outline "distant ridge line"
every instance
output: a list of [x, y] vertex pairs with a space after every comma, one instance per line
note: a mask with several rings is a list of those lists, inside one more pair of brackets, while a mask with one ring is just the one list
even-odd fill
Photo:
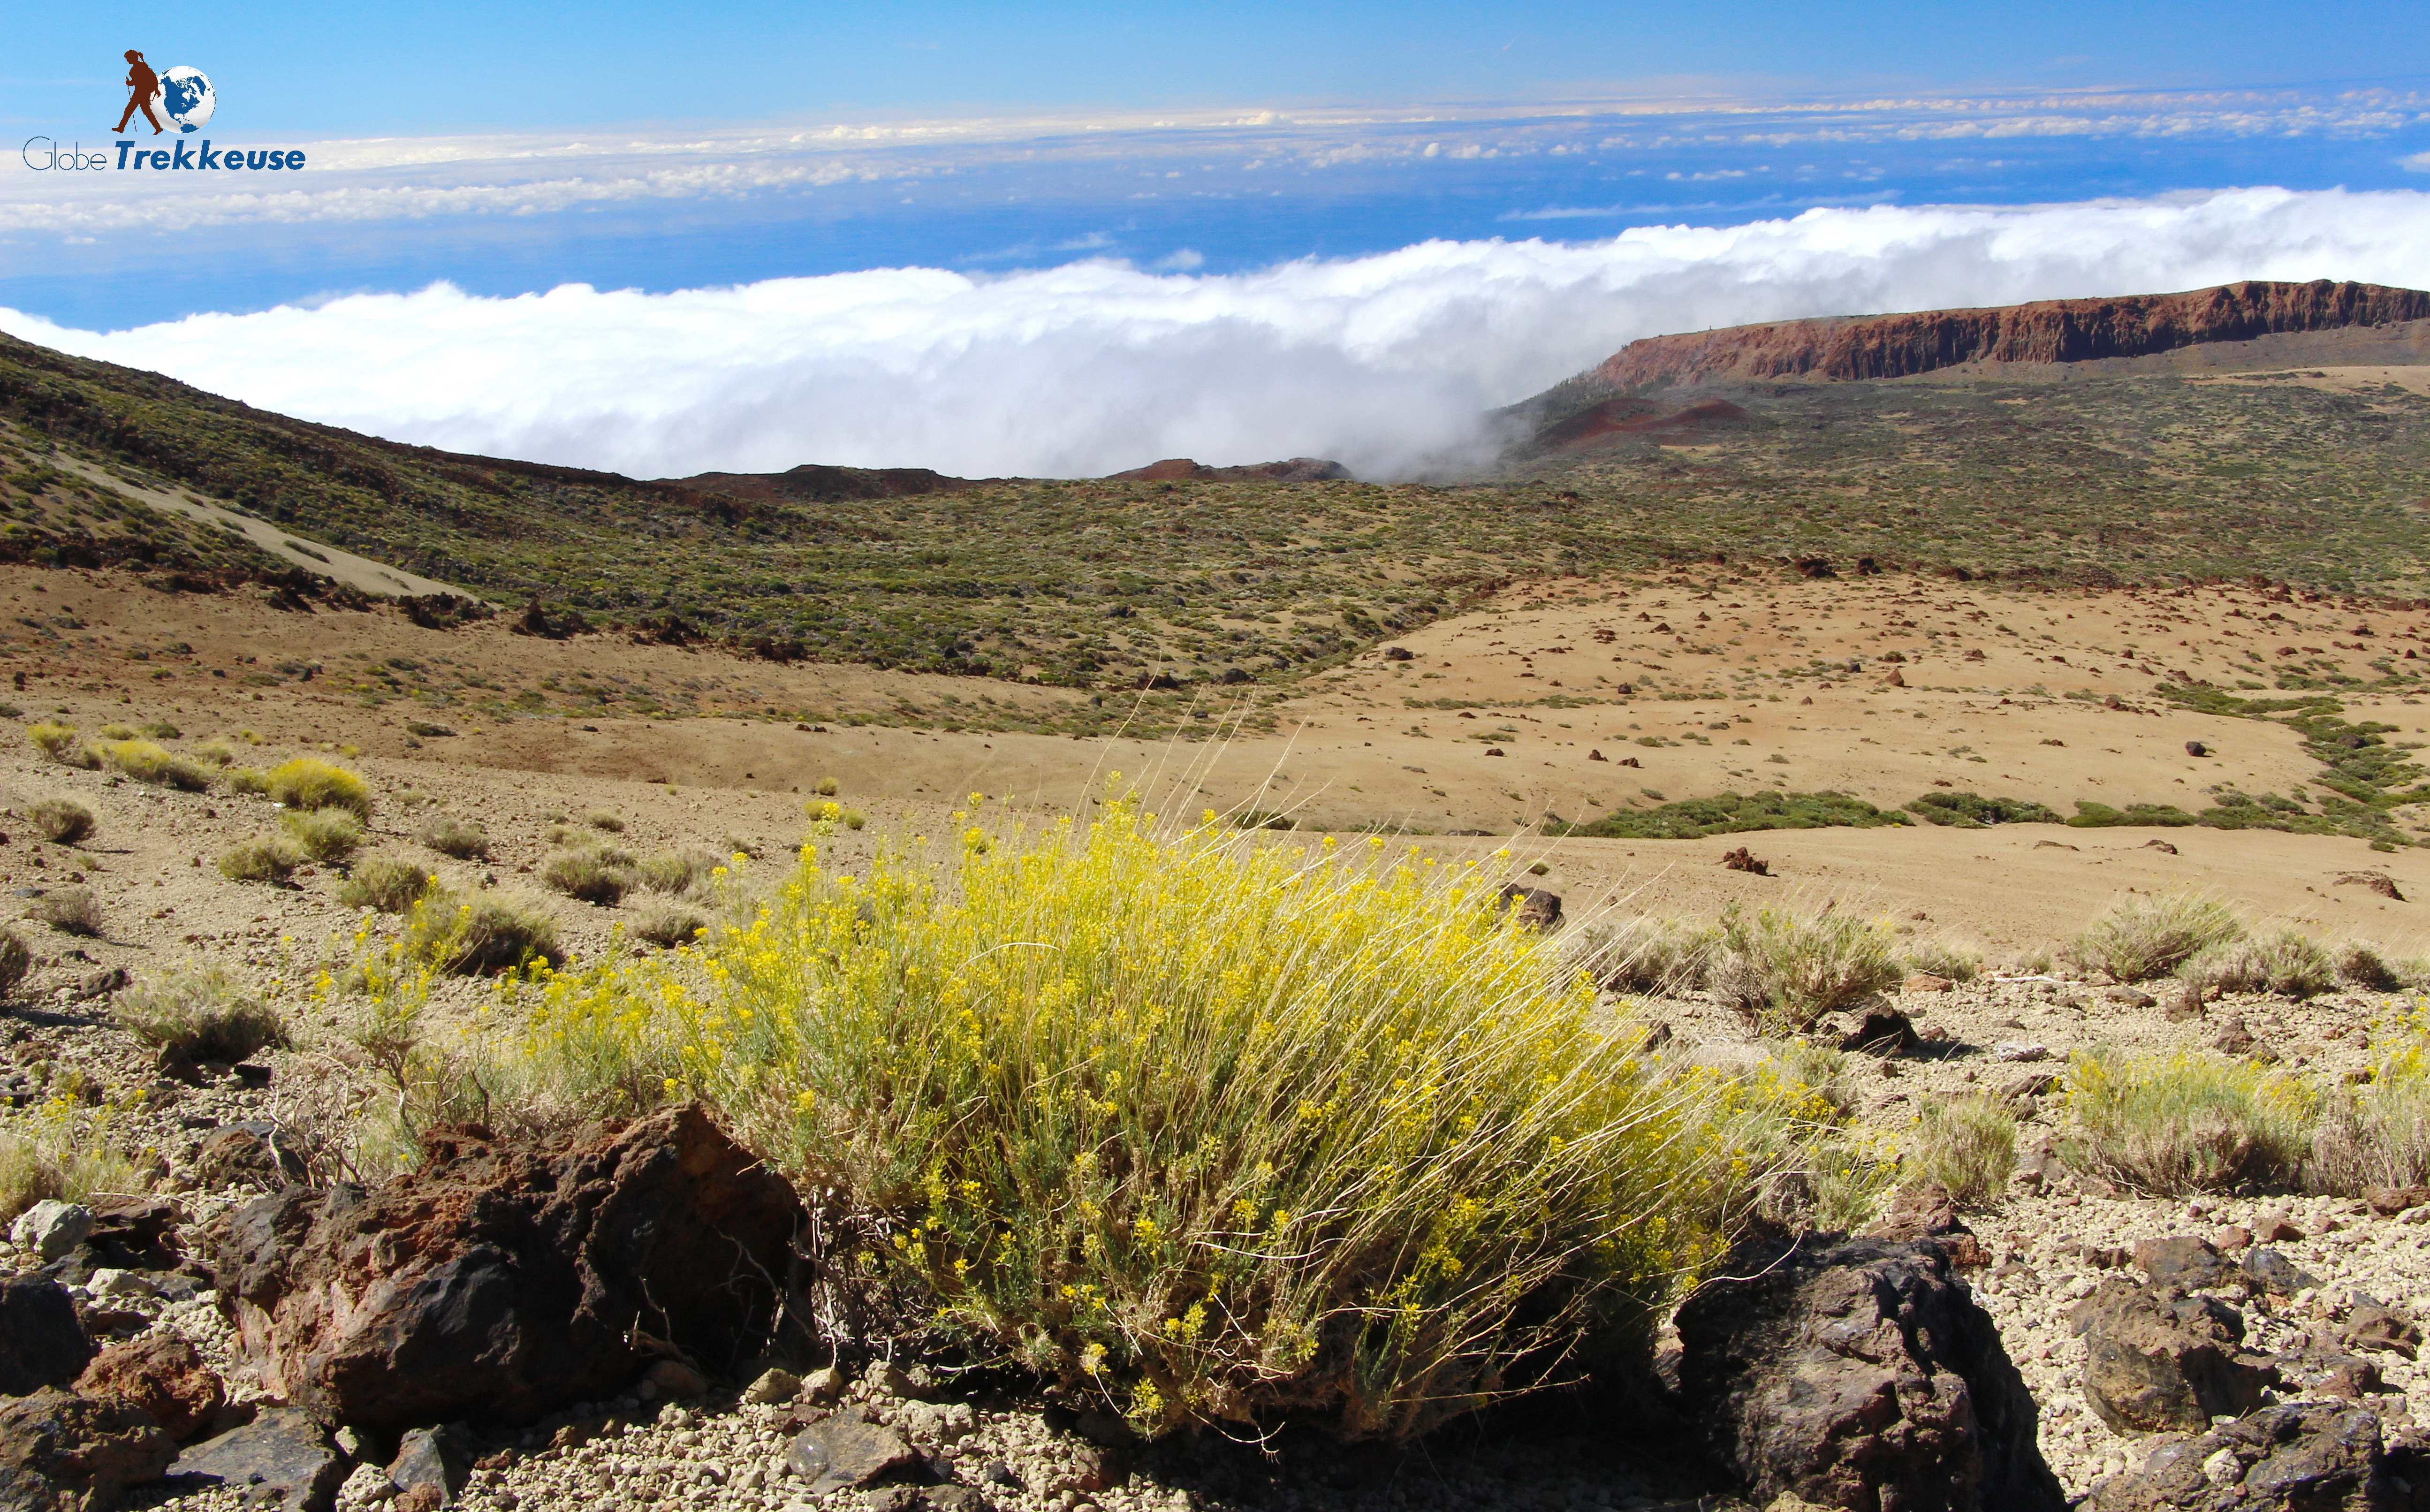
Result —
[[2430, 292], [2355, 282], [2278, 282], [2251, 280], [2181, 293], [2068, 300], [1877, 316], [1810, 319], [1640, 339], [1599, 365], [1593, 375], [1624, 390], [1714, 382], [1782, 379], [1853, 381], [1909, 376], [1972, 362], [2054, 364], [2149, 356], [2205, 343], [2249, 341], [2268, 335], [2381, 325], [2430, 318]]

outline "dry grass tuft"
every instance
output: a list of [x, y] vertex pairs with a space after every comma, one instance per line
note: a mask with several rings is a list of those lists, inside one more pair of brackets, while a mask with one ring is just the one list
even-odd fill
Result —
[[105, 930], [100, 904], [89, 889], [78, 887], [53, 889], [31, 902], [28, 911], [30, 917], [60, 932], [86, 938], [100, 938]]
[[288, 807], [311, 810], [337, 808], [352, 812], [358, 819], [369, 820], [372, 806], [371, 789], [362, 778], [350, 771], [313, 757], [296, 757], [282, 763], [266, 773], [265, 784], [269, 797]]
[[441, 815], [434, 817], [422, 827], [417, 836], [420, 842], [441, 855], [464, 860], [486, 859], [491, 856], [491, 845], [485, 832], [479, 824]]
[[340, 902], [349, 907], [370, 907], [384, 913], [405, 914], [438, 884], [426, 868], [405, 858], [375, 856], [357, 860], [336, 891]]
[[303, 854], [314, 861], [325, 864], [340, 862], [358, 849], [365, 837], [364, 823], [350, 811], [342, 808], [291, 809], [279, 814], [281, 827]]
[[2318, 1102], [2314, 1089], [2299, 1079], [2243, 1061], [2190, 1053], [2140, 1058], [2098, 1053], [2076, 1055], [2068, 1072], [2063, 1103], [2072, 1126], [2065, 1155], [2071, 1164], [2143, 1192], [2165, 1196], [2230, 1189], [2246, 1183], [2281, 1184], [2293, 1181], [2306, 1160]]
[[241, 883], [265, 883], [285, 886], [307, 858], [300, 845], [285, 835], [260, 837], [243, 841], [224, 854], [217, 863], [218, 871], [231, 881]]
[[52, 798], [38, 801], [27, 807], [26, 814], [28, 819], [44, 838], [57, 844], [75, 845], [95, 832], [95, 820], [91, 810], [81, 804], [67, 799]]
[[217, 967], [206, 966], [176, 971], [138, 984], [119, 996], [114, 1011], [115, 1021], [157, 1050], [162, 1070], [180, 1070], [204, 1062], [236, 1062], [245, 1060], [265, 1048], [288, 1043], [286, 1025], [276, 1011]]
[[2267, 937], [2251, 937], [2212, 946], [2185, 963], [2178, 974], [2189, 986], [2205, 991], [2268, 993], [2299, 999], [2311, 997], [2336, 987], [2338, 977], [2336, 959], [2319, 943], [2294, 930], [2282, 930]]
[[2179, 891], [2154, 896], [2131, 895], [2118, 902], [2067, 945], [2064, 953], [2071, 963], [2087, 972], [2105, 972], [2122, 983], [2140, 982], [2167, 975], [2203, 952], [2242, 939], [2246, 928], [2225, 903], [2201, 894]]
[[632, 856], [622, 850], [601, 846], [578, 846], [556, 852], [544, 861], [540, 873], [548, 887], [564, 895], [597, 906], [612, 906], [620, 903], [636, 882]]
[[1767, 905], [1749, 914], [1733, 905], [1723, 917], [1720, 941], [1709, 972], [1711, 990], [1773, 1034], [1804, 1032], [1822, 1015], [1895, 988], [1903, 979], [1892, 935], [1886, 922], [1830, 912], [1808, 915]]
[[2013, 1114], [1993, 1098], [1979, 1096], [1952, 1099], [1925, 1099], [1919, 1105], [1916, 1119], [1900, 1146], [1902, 1167], [1909, 1182], [1938, 1182], [1963, 1208], [1979, 1209], [2004, 1196], [2016, 1164], [2017, 1122]]

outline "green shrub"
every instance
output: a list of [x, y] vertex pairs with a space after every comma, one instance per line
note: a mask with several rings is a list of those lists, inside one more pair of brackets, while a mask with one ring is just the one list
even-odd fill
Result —
[[216, 738], [197, 743], [191, 754], [197, 759], [215, 767], [225, 769], [234, 762], [236, 754], [234, 748], [223, 738]]
[[1733, 904], [1723, 919], [1721, 939], [1707, 975], [1714, 993], [1747, 1014], [1769, 1034], [1804, 1032], [1821, 1016], [1899, 986], [1904, 977], [1894, 952], [1895, 939], [1885, 922], [1832, 912], [1810, 915], [1767, 905], [1749, 914]]
[[490, 842], [481, 825], [439, 814], [422, 826], [417, 838], [424, 845], [440, 854], [459, 859], [487, 859], [491, 854]]
[[593, 829], [611, 834], [621, 834], [625, 827], [625, 819], [612, 811], [603, 809], [591, 811], [585, 817], [585, 822]]
[[356, 861], [337, 890], [338, 901], [349, 907], [370, 907], [385, 913], [405, 914], [437, 884], [425, 867], [403, 858], [374, 856]]
[[625, 852], [605, 847], [580, 847], [561, 850], [547, 857], [541, 870], [541, 878], [553, 889], [579, 901], [610, 907], [618, 904], [635, 883], [632, 859]]
[[835, 797], [840, 791], [840, 786], [836, 778], [830, 777], [823, 777], [815, 785], [814, 791], [819, 795], [824, 797]]
[[269, 789], [269, 773], [261, 769], [247, 767], [230, 767], [223, 774], [231, 793], [252, 796], [266, 796]]
[[2419, 1003], [2379, 1030], [2373, 1043], [2380, 1052], [2367, 1085], [2337, 1090], [2328, 1097], [2313, 1137], [2312, 1160], [2305, 1176], [2313, 1189], [2352, 1197], [2374, 1188], [2430, 1187], [2430, 1004]]
[[76, 726], [43, 721], [31, 725], [27, 732], [28, 738], [46, 757], [61, 764], [91, 770], [100, 766], [100, 757], [92, 749], [78, 739]]
[[2063, 820], [2057, 812], [2038, 802], [2006, 797], [1986, 798], [1970, 791], [1937, 791], [1922, 795], [1905, 807], [1930, 824], [1966, 828], [1980, 828], [2017, 822], [2060, 823]]
[[2338, 980], [2337, 962], [2322, 945], [2293, 930], [2282, 930], [2266, 937], [2253, 937], [2211, 946], [2186, 963], [2178, 974], [2188, 985], [2208, 992], [2265, 992], [2305, 999], [2334, 988]]
[[679, 903], [659, 902], [643, 910], [632, 927], [634, 937], [661, 949], [694, 943], [699, 932], [708, 927], [709, 920], [701, 910]]
[[360, 846], [365, 837], [363, 822], [348, 810], [341, 808], [289, 810], [279, 815], [281, 827], [308, 858], [325, 864], [341, 861]]
[[2167, 975], [2201, 952], [2243, 938], [2245, 927], [2227, 905], [2214, 898], [2183, 890], [2155, 895], [2132, 894], [2119, 901], [2067, 945], [2065, 953], [2071, 962], [2083, 970], [2105, 972], [2121, 982], [2135, 983]]
[[2016, 1165], [2016, 1120], [2012, 1113], [1994, 1099], [1981, 1096], [1922, 1099], [1918, 1105], [1916, 1120], [1900, 1145], [1901, 1165], [1909, 1181], [1936, 1183], [1947, 1190], [1961, 1208], [1981, 1209], [2004, 1195]]
[[13, 992], [30, 972], [32, 965], [31, 952], [15, 930], [0, 929], [0, 997]]
[[183, 731], [174, 723], [164, 720], [155, 720], [143, 725], [141, 731], [143, 736], [155, 739], [175, 739], [182, 738]]
[[2390, 962], [2374, 947], [2359, 941], [2349, 941], [2337, 948], [2333, 955], [2334, 968], [2338, 981], [2344, 986], [2369, 991], [2394, 991], [2405, 988], [2410, 980], [2402, 962]]
[[89, 889], [78, 887], [52, 889], [30, 903], [29, 916], [62, 933], [88, 938], [98, 938], [103, 934], [104, 924], [100, 905]]
[[246, 1060], [264, 1048], [288, 1043], [286, 1025], [274, 1008], [244, 989], [220, 968], [206, 966], [177, 970], [138, 984], [121, 994], [112, 1012], [117, 1022], [157, 1050], [162, 1070], [176, 1070], [208, 1061], [229, 1063]]
[[95, 827], [94, 817], [90, 809], [72, 800], [52, 798], [36, 801], [26, 810], [27, 818], [44, 838], [58, 844], [74, 845], [92, 834]]
[[2066, 1074], [2063, 1105], [2071, 1126], [2064, 1155], [2070, 1164], [2144, 1192], [2164, 1196], [2231, 1189], [2244, 1183], [2281, 1183], [2292, 1180], [2305, 1163], [2317, 1097], [2302, 1081], [2244, 1061], [2196, 1054], [2139, 1057], [2094, 1052], [2074, 1056]]
[[847, 808], [841, 814], [841, 822], [846, 829], [857, 832], [864, 828], [867, 822], [865, 814], [858, 810]]
[[673, 895], [691, 892], [705, 886], [723, 861], [704, 850], [670, 850], [661, 851], [640, 863], [637, 873], [639, 884], [651, 891]]
[[100, 739], [106, 741], [118, 742], [131, 741], [137, 739], [140, 732], [135, 728], [123, 723], [114, 723], [102, 727], [98, 733]]
[[1615, 811], [1600, 820], [1578, 825], [1547, 825], [1547, 832], [1574, 837], [1619, 839], [1694, 839], [1724, 834], [1784, 829], [1898, 826], [1911, 823], [1907, 816], [1836, 791], [1810, 793], [1765, 791], [1745, 795], [1728, 791], [1714, 797], [1671, 802], [1651, 809]]
[[349, 771], [313, 757], [296, 757], [280, 764], [266, 774], [266, 789], [270, 797], [286, 806], [302, 809], [341, 808], [368, 821], [372, 806], [370, 788], [361, 777]]
[[484, 889], [466, 898], [441, 888], [430, 891], [412, 908], [407, 933], [407, 947], [413, 956], [458, 974], [485, 975], [518, 970], [536, 958], [556, 967], [564, 961], [554, 919], [540, 906]]
[[1119, 1408], [1150, 1435], [1196, 1422], [1320, 1421], [1343, 1437], [1399, 1437], [1603, 1358], [1637, 1358], [1659, 1312], [1725, 1240], [1713, 1223], [1742, 1200], [1747, 1165], [1723, 1108], [1763, 1099], [1746, 1085], [1691, 1072], [1669, 1079], [1598, 1025], [1593, 989], [1536, 932], [1506, 929], [1491, 886], [1466, 870], [1326, 863], [1220, 823], [1168, 840], [1146, 832], [1130, 806], [1110, 803], [1088, 828], [969, 839], [950, 872], [883, 852], [858, 878], [806, 865], [751, 925], [713, 943], [698, 971], [671, 955], [621, 959], [550, 981], [524, 1048], [533, 1078], [598, 1111], [645, 1106], [676, 1086], [724, 1105], [765, 1157], [901, 1240], [876, 1262], [939, 1322], [972, 1331], [1044, 1375]]
[[2110, 806], [2089, 800], [2077, 800], [2074, 805], [2077, 812], [2064, 822], [2072, 827], [2184, 827], [2199, 823], [2197, 817], [2173, 806], [2143, 803], [2132, 804], [2122, 810]]
[[1903, 961], [1906, 972], [1925, 973], [1959, 983], [1972, 982], [1983, 972], [1985, 962], [1981, 953], [1970, 947], [1945, 940], [1913, 942], [1903, 950]]
[[0, 1224], [10, 1222], [26, 1208], [42, 1200], [81, 1201], [99, 1193], [129, 1193], [144, 1190], [146, 1180], [117, 1148], [109, 1110], [86, 1110], [68, 1101], [55, 1098], [0, 1134]]
[[208, 790], [216, 773], [204, 764], [143, 739], [116, 740], [97, 748], [101, 760], [137, 781], [189, 791]]
[[223, 855], [217, 863], [218, 870], [230, 880], [241, 883], [286, 884], [308, 858], [300, 846], [286, 835], [260, 837], [241, 842]]
[[1609, 991], [1672, 998], [1685, 997], [1702, 989], [1721, 937], [1720, 929], [1642, 915], [1608, 931], [1597, 929], [1589, 934], [1579, 966]]

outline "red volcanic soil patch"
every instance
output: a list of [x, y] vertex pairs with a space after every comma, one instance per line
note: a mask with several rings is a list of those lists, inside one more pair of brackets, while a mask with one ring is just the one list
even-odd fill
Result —
[[1709, 429], [1740, 424], [1752, 418], [1748, 411], [1727, 400], [1710, 399], [1664, 414], [1658, 407], [1640, 399], [1621, 398], [1610, 400], [1546, 427], [1537, 438], [1540, 444], [1561, 450], [1576, 450], [1614, 436], [1649, 437], [1663, 442], [1688, 442], [1701, 438]]

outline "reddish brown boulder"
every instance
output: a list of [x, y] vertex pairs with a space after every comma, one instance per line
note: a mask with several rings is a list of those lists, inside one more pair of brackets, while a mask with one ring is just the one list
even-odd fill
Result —
[[802, 1210], [790, 1186], [733, 1141], [696, 1103], [541, 1149], [510, 1145], [474, 1126], [437, 1131], [426, 1138], [424, 1166], [377, 1188], [291, 1189], [223, 1214], [201, 1236], [226, 1309], [266, 1387], [327, 1421], [384, 1431], [478, 1415], [519, 1421], [623, 1390], [668, 1346], [713, 1371], [731, 1371], [764, 1346], [776, 1313]]
[[52, 1387], [0, 1405], [0, 1506], [30, 1512], [77, 1512], [110, 1504], [125, 1488], [159, 1479], [176, 1454], [175, 1447], [144, 1412], [119, 1400], [92, 1401]]
[[174, 1333], [155, 1332], [137, 1339], [113, 1345], [93, 1360], [75, 1384], [76, 1393], [92, 1399], [114, 1398], [144, 1410], [175, 1442], [186, 1442], [209, 1425], [226, 1401], [224, 1382], [208, 1368], [192, 1343]]
[[1996, 1332], [1935, 1243], [1840, 1242], [1809, 1236], [1783, 1256], [1744, 1255], [1728, 1267], [1737, 1278], [1707, 1283], [1677, 1313], [1683, 1405], [1758, 1506], [1789, 1494], [1810, 1504], [1859, 1512], [2061, 1512], [2065, 1496], [2038, 1448], [2036, 1407]]

